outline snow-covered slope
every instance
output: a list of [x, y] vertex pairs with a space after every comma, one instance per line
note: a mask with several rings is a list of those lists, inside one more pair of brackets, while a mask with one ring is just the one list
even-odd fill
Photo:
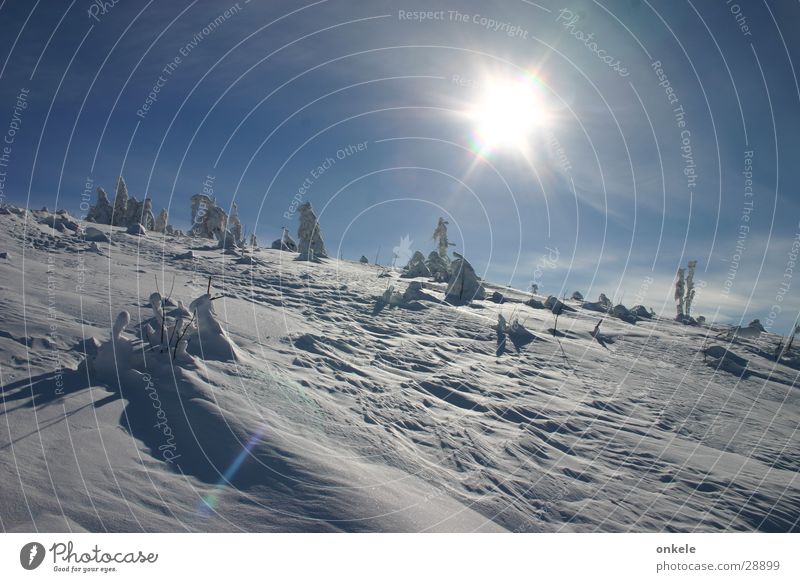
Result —
[[[60, 232], [37, 222], [44, 213], [0, 215], [0, 282], [0, 380], [3, 390], [0, 435], [0, 526], [7, 531], [506, 531], [644, 531], [797, 530], [800, 505], [797, 369], [769, 358], [767, 338], [730, 344], [714, 337], [719, 331], [648, 319], [634, 325], [606, 317], [596, 338], [591, 333], [600, 315], [578, 308], [559, 317], [557, 337], [550, 333], [552, 313], [518, 303], [529, 296], [502, 288], [510, 302], [479, 301], [459, 308], [441, 303], [446, 286], [427, 282], [416, 300], [389, 306], [378, 301], [390, 284], [401, 294], [410, 283], [355, 261], [297, 262], [293, 253], [262, 249], [241, 257], [211, 248], [210, 242], [152, 234], [141, 238], [107, 226], [112, 243], [91, 243], [68, 229]], [[149, 298], [156, 289], [185, 305], [206, 294], [209, 278], [216, 312], [234, 351], [190, 341], [189, 357], [144, 347], [142, 326], [155, 327]], [[705, 360], [704, 347], [722, 345], [748, 360], [746, 372]], [[534, 336], [509, 335], [501, 344], [495, 330], [499, 313], [510, 323], [517, 318]], [[110, 342], [112, 322], [125, 309], [132, 318], [119, 343]], [[194, 258], [179, 258], [192, 247]]]

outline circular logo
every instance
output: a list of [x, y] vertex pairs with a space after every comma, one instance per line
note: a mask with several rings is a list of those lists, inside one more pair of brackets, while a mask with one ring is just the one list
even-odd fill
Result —
[[23, 546], [20, 552], [20, 562], [23, 568], [27, 570], [33, 570], [40, 566], [45, 557], [45, 549], [43, 545], [37, 542], [30, 542]]

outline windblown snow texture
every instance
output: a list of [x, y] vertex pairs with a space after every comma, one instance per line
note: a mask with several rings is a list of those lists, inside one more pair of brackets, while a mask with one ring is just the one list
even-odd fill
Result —
[[[555, 336], [547, 332], [554, 314], [525, 304], [529, 294], [483, 282], [488, 296], [500, 291], [503, 301], [476, 299], [460, 307], [444, 302], [447, 283], [379, 277], [375, 266], [355, 261], [294, 262], [294, 253], [272, 250], [223, 252], [204, 242], [194, 248], [190, 238], [148, 232], [146, 237], [129, 236], [123, 227], [103, 227], [91, 240], [66, 226], [56, 231], [52, 216], [14, 210], [0, 216], [0, 283], [3, 287], [0, 334], [3, 429], [0, 433], [0, 525], [11, 531], [794, 531], [800, 514], [797, 360], [786, 357], [777, 364], [765, 348], [771, 335], [715, 337], [722, 331], [653, 317], [630, 323], [567, 300]], [[170, 346], [177, 319], [192, 328], [185, 351], [164, 350], [162, 323]], [[379, 301], [390, 288], [390, 302]]]

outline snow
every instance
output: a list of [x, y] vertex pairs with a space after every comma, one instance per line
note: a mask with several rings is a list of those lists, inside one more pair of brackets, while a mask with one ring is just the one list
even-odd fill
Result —
[[[149, 232], [147, 237], [126, 236], [124, 227], [107, 227], [111, 242], [89, 242], [78, 232], [38, 223], [47, 214], [14, 212], [0, 214], [0, 247], [10, 258], [1, 262], [0, 381], [3, 395], [0, 446], [0, 527], [9, 531], [795, 531], [800, 512], [797, 357], [770, 358], [778, 336], [726, 338], [719, 326], [690, 326], [656, 317], [629, 323], [599, 315], [576, 304], [560, 313], [557, 336], [548, 332], [554, 314], [525, 305], [530, 294], [482, 281], [488, 296], [502, 291], [503, 303], [480, 299], [458, 306], [445, 303], [445, 283], [378, 276], [375, 266], [331, 258], [321, 262], [294, 261], [292, 253], [269, 249], [253, 250], [249, 262], [188, 239]], [[168, 340], [190, 325], [178, 354], [164, 349], [161, 320]], [[388, 289], [390, 304], [375, 308]]]

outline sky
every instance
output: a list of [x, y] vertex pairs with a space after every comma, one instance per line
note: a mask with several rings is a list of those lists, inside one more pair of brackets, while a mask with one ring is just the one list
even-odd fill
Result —
[[696, 259], [698, 292], [693, 314], [742, 325], [757, 317], [771, 332], [789, 333], [800, 311], [800, 280], [793, 280], [800, 233], [799, 167], [800, 91], [795, 63], [800, 63], [800, 5], [794, 2], [572, 1], [315, 1], [63, 1], [0, 0], [0, 134], [0, 202], [35, 207], [64, 208], [79, 217], [85, 214], [87, 195], [99, 186], [113, 196], [117, 176], [124, 176], [131, 195], [152, 197], [155, 209], [168, 208], [173, 225], [189, 227], [191, 196], [210, 184], [218, 204], [228, 209], [236, 202], [246, 229], [267, 245], [286, 227], [297, 233], [297, 203], [311, 201], [330, 254], [356, 260], [363, 254], [386, 265], [405, 236], [426, 255], [435, 248], [432, 233], [440, 216], [447, 219], [452, 250], [463, 254], [487, 280], [527, 290], [534, 281], [542, 293], [561, 296], [578, 290], [592, 300], [602, 293], [629, 306], [640, 302], [664, 314], [674, 314], [673, 284], [677, 269]]

